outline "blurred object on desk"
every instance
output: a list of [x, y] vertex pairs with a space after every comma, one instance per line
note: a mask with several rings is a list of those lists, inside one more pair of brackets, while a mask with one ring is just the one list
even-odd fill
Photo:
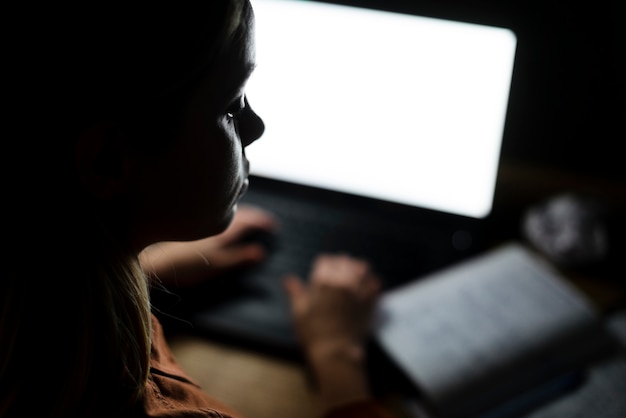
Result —
[[624, 274], [623, 255], [626, 251], [626, 207], [618, 205], [615, 201], [604, 199], [588, 194], [564, 192], [547, 198], [528, 207], [522, 216], [521, 223], [521, 231], [522, 237], [558, 267], [577, 275], [591, 275], [626, 286], [626, 278]]
[[563, 193], [550, 198], [538, 204], [532, 205], [526, 212], [522, 220], [522, 232], [525, 239], [557, 265], [565, 267], [581, 267], [600, 264], [608, 262], [611, 246], [609, 241], [608, 208], [606, 204], [598, 199], [570, 193]]
[[524, 235], [522, 225], [525, 217], [530, 208], [543, 204], [556, 196], [568, 195], [584, 197], [601, 203], [608, 210], [605, 214], [610, 245], [607, 262], [591, 264], [584, 266], [566, 266], [554, 264], [576, 286], [589, 296], [603, 312], [609, 312], [626, 306], [626, 279], [623, 255], [626, 250], [626, 184], [606, 177], [587, 175], [539, 164], [528, 164], [506, 158], [500, 166], [493, 213], [490, 218], [490, 238], [493, 246], [511, 239], [522, 241], [532, 245]]

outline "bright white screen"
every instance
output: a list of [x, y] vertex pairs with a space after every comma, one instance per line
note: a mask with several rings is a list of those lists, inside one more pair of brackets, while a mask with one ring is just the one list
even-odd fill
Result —
[[251, 105], [266, 123], [265, 136], [247, 148], [253, 174], [478, 218], [488, 215], [491, 210], [516, 44], [515, 35], [507, 29], [307, 1], [289, 0], [253, 0], [256, 18], [257, 68], [248, 85], [247, 94]]

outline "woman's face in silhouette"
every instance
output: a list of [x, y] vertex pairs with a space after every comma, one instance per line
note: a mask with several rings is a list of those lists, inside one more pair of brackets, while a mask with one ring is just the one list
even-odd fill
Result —
[[135, 239], [141, 247], [157, 241], [197, 239], [222, 232], [230, 223], [236, 210], [238, 201], [247, 188], [249, 167], [244, 148], [260, 137], [264, 130], [263, 122], [250, 107], [245, 96], [245, 85], [255, 66], [255, 53], [253, 17], [240, 23], [243, 35], [234, 42], [218, 65], [202, 82], [185, 107], [180, 133], [172, 146], [161, 153], [147, 156], [139, 161], [140, 175], [137, 186], [138, 193], [134, 224], [137, 225]]

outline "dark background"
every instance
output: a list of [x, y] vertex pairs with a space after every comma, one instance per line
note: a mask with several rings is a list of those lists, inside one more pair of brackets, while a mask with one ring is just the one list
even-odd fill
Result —
[[626, 19], [622, 0], [601, 0], [576, 2], [548, 0], [544, 1], [498, 0], [318, 0], [324, 2], [359, 6], [508, 27], [517, 34], [518, 46], [509, 109], [502, 152], [503, 162], [525, 163], [626, 183], [626, 174], [621, 147], [626, 137], [625, 87], [624, 83], [626, 46], [624, 40]]

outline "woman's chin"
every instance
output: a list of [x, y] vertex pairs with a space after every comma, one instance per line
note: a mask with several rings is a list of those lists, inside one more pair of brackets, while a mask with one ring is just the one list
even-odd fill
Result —
[[209, 225], [207, 225], [203, 228], [198, 228], [198, 230], [202, 230], [204, 232], [204, 236], [199, 238], [204, 238], [210, 236], [217, 235], [225, 231], [231, 224], [233, 220], [238, 207], [238, 203], [234, 203], [227, 212], [224, 213], [219, 222], [215, 223], [215, 219], [212, 219], [213, 222]]

